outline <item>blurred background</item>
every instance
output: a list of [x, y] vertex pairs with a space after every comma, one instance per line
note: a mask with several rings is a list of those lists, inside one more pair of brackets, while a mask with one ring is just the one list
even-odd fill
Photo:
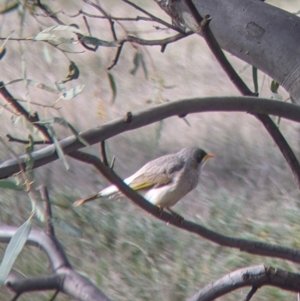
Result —
[[[219, 246], [194, 235], [181, 231], [155, 219], [132, 204], [129, 200], [93, 202], [78, 208], [71, 207], [75, 200], [93, 195], [109, 183], [92, 167], [67, 158], [71, 168], [67, 171], [62, 161], [58, 160], [34, 171], [35, 186], [43, 184], [48, 187], [53, 205], [57, 235], [74, 267], [87, 275], [113, 300], [183, 300], [210, 282], [238, 268], [262, 263], [298, 273], [298, 267], [291, 262], [254, 256]], [[237, 113], [202, 113], [189, 115], [184, 119], [174, 117], [109, 139], [106, 144], [109, 159], [116, 158], [114, 170], [122, 177], [127, 177], [150, 160], [168, 153], [173, 153], [187, 146], [199, 146], [217, 157], [206, 164], [198, 187], [175, 206], [174, 210], [186, 218], [225, 235], [263, 241], [294, 248], [299, 248], [299, 193], [287, 164], [262, 125], [252, 115]], [[147, 47], [126, 43], [118, 63], [110, 72], [116, 84], [116, 97], [113, 101], [113, 91], [107, 69], [114, 60], [116, 49], [101, 47], [95, 52], [87, 51], [79, 43], [60, 45], [68, 54], [44, 42], [22, 41], [10, 41], [5, 45], [6, 53], [0, 63], [0, 80], [7, 83], [24, 77], [52, 87], [67, 76], [69, 61], [74, 61], [80, 71], [80, 77], [65, 84], [67, 90], [84, 84], [84, 92], [69, 100], [57, 100], [58, 96], [33, 86], [26, 87], [23, 80], [6, 86], [13, 96], [24, 101], [23, 105], [33, 112], [38, 110], [41, 120], [61, 116], [79, 131], [84, 131], [121, 117], [128, 111], [136, 112], [167, 102], [195, 97], [240, 95], [219, 65], [201, 37], [193, 35], [168, 46], [163, 54], [157, 46]], [[35, 11], [27, 0], [26, 10], [16, 10], [0, 15], [0, 37], [31, 37], [56, 23], [39, 10]], [[0, 189], [1, 223], [19, 226], [29, 217], [31, 205], [27, 193]], [[101, 15], [97, 10], [83, 1], [49, 1], [47, 4], [65, 24], [77, 24], [82, 31], [87, 31], [82, 16], [73, 17], [80, 10], [95, 15]], [[23, 250], [14, 267], [29, 277], [48, 271], [45, 255], [29, 246]], [[156, 39], [171, 35], [172, 31], [156, 30], [151, 22], [115, 22], [119, 39], [129, 34], [148, 39]], [[1, 112], [1, 136], [8, 134], [18, 138], [27, 139], [29, 125], [9, 111], [4, 100], [0, 98]], [[119, 0], [101, 2], [101, 6], [111, 15], [117, 17], [133, 17], [143, 14]], [[273, 118], [299, 158], [299, 124]], [[87, 16], [92, 35], [103, 40], [113, 40], [108, 21]], [[270, 287], [262, 288], [255, 296], [253, 300], [282, 299], [296, 300], [296, 295]], [[261, 97], [287, 99], [288, 95], [280, 88], [278, 97], [270, 91], [271, 79], [259, 72], [259, 89]], [[228, 58], [253, 90], [252, 68], [227, 53]], [[152, 1], [134, 1], [144, 9], [167, 21], [169, 17]], [[300, 9], [300, 0], [266, 2], [294, 13]], [[249, 289], [242, 289], [221, 298], [223, 301], [246, 297]], [[59, 140], [72, 134], [69, 130], [59, 125], [53, 125]], [[2, 143], [0, 157], [2, 162], [15, 156]], [[14, 143], [6, 143], [18, 155], [25, 154], [25, 146]], [[33, 293], [33, 300], [49, 300], [50, 293]], [[4, 288], [0, 288], [0, 300], [6, 300], [11, 294]], [[99, 154], [99, 145], [83, 149], [90, 153]], [[139, 67], [135, 70], [135, 59], [137, 52], [143, 58]], [[0, 245], [0, 257], [4, 252], [6, 245]], [[36, 220], [36, 227], [43, 227], [42, 223]], [[57, 300], [69, 300], [61, 295]], [[29, 295], [19, 298], [27, 301]]]

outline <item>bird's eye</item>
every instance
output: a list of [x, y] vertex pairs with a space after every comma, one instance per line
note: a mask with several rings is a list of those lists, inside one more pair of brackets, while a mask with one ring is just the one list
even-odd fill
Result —
[[197, 158], [197, 162], [200, 163], [201, 163], [203, 159], [206, 155], [207, 154], [203, 151], [202, 150], [199, 154], [198, 152]]

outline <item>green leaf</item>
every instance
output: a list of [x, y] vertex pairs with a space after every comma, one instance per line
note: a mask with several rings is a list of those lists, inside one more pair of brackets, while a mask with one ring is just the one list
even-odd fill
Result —
[[54, 32], [59, 31], [67, 31], [74, 33], [78, 33], [84, 35], [84, 32], [79, 29], [78, 28], [77, 26], [65, 25], [54, 25], [56, 26], [52, 26], [48, 28], [47, 28], [41, 32], [40, 33]]
[[39, 221], [44, 222], [45, 222], [46, 218], [45, 203], [42, 198], [39, 190], [34, 190], [32, 187], [31, 189], [28, 193], [29, 198], [30, 198], [32, 209], [32, 210]]
[[54, 118], [43, 120], [36, 122], [38, 124], [47, 125], [45, 126], [50, 125], [54, 123], [64, 126], [65, 128], [69, 128], [79, 141], [86, 146], [90, 146], [90, 145], [86, 140], [82, 138], [77, 130], [68, 122], [63, 118], [55, 117]]
[[271, 87], [270, 88], [273, 93], [278, 93], [278, 91], [280, 84], [274, 80], [272, 80], [271, 85]]
[[31, 214], [31, 215], [27, 221], [20, 227], [12, 237], [7, 247], [2, 261], [0, 267], [0, 285], [4, 284], [6, 279], [10, 272], [15, 261], [22, 250], [27, 240], [31, 230], [31, 221], [33, 214]]
[[50, 93], [57, 94], [58, 94], [58, 91], [56, 89], [46, 85], [42, 83], [37, 82], [33, 80], [25, 78], [18, 78], [20, 79], [16, 79], [9, 82], [5, 83], [5, 86], [16, 83], [21, 82], [26, 82], [24, 83], [28, 86], [32, 86], [46, 91]]
[[79, 69], [73, 61], [70, 61], [69, 69], [69, 73], [65, 79], [58, 82], [61, 83], [65, 83], [74, 79], [77, 79], [79, 77], [80, 73]]
[[110, 86], [110, 87], [112, 91], [112, 96], [111, 103], [114, 103], [117, 95], [117, 88], [115, 80], [113, 75], [109, 72], [108, 75]]
[[55, 34], [47, 33], [40, 33], [32, 39], [35, 41], [46, 41], [51, 43], [55, 45], [63, 44], [71, 44], [75, 42], [75, 39], [73, 38], [68, 38], [59, 36]]
[[132, 70], [129, 72], [133, 75], [135, 75], [138, 70], [140, 66], [141, 64], [146, 78], [147, 80], [148, 78], [148, 70], [147, 70], [143, 54], [139, 52], [136, 52], [133, 60], [134, 66]]
[[118, 47], [119, 45], [119, 43], [114, 41], [110, 42], [111, 41], [106, 41], [98, 39], [99, 38], [83, 35], [82, 35], [78, 33], [77, 35], [81, 42], [87, 45], [95, 46], [95, 51], [99, 46], [106, 47]]
[[15, 183], [15, 182], [8, 180], [1, 180], [0, 183], [0, 188], [9, 189], [20, 191], [21, 191], [25, 190], [20, 186]]
[[78, 95], [83, 91], [85, 86], [83, 85], [78, 85], [80, 86], [76, 86], [71, 89], [67, 91], [65, 91], [61, 94], [60, 99], [67, 100], [68, 100], [72, 99]]
[[52, 139], [55, 146], [58, 157], [62, 160], [65, 166], [66, 170], [68, 170], [69, 169], [69, 165], [66, 159], [66, 157], [63, 151], [57, 138], [54, 130], [51, 125], [48, 124], [47, 127], [50, 135]]
[[42, 49], [43, 56], [46, 62], [50, 65], [52, 63], [53, 59], [52, 53], [49, 50], [49, 46], [50, 48], [49, 44], [44, 43]]
[[6, 53], [6, 49], [5, 46], [9, 39], [12, 34], [12, 31], [7, 37], [4, 42], [0, 45], [0, 60], [3, 58]]
[[134, 57], [133, 60], [134, 67], [133, 68], [130, 72], [132, 75], [135, 75], [140, 65], [139, 53], [137, 52], [136, 52]]
[[148, 81], [148, 72], [144, 58], [145, 57], [141, 54], [140, 60], [141, 60], [142, 67], [144, 72], [145, 77]]
[[252, 66], [252, 74], [254, 86], [255, 93], [258, 93], [258, 72], [256, 67]]

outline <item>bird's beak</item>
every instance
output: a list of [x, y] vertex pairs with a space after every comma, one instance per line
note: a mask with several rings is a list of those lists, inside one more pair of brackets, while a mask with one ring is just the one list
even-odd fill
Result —
[[214, 158], [217, 156], [213, 155], [215, 154], [210, 153], [206, 154], [207, 155], [203, 158], [203, 162], [204, 162], [208, 159], [210, 158]]

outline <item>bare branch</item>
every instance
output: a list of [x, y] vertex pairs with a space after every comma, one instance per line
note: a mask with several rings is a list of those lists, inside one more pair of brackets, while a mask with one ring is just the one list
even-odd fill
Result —
[[174, 35], [174, 36], [163, 39], [155, 40], [147, 40], [143, 39], [133, 36], [129, 35], [123, 42], [125, 41], [132, 42], [136, 43], [140, 45], [151, 46], [164, 46], [168, 44], [173, 43], [190, 35], [194, 34], [194, 32], [186, 32], [188, 33]]
[[186, 301], [206, 301], [215, 300], [215, 299], [241, 287], [250, 286], [258, 288], [259, 287], [268, 285], [295, 292], [299, 292], [300, 288], [299, 279], [300, 279], [300, 275], [295, 273], [288, 272], [280, 269], [270, 267], [266, 267], [263, 265], [259, 265], [255, 266], [252, 266], [240, 269], [228, 274], [217, 280], [209, 284], [202, 289], [193, 296]]
[[64, 25], [64, 23], [57, 18], [56, 15], [49, 11], [46, 6], [41, 3], [41, 0], [37, 0], [37, 4], [40, 9], [48, 16], [51, 18], [57, 23], [61, 25]]
[[[30, 144], [31, 141], [17, 138], [14, 137], [9, 134], [7, 134], [6, 137], [9, 142], [16, 142], [22, 144]], [[46, 144], [48, 144], [53, 143], [49, 141], [47, 142], [43, 140], [38, 140], [40, 141], [33, 141], [32, 143], [35, 145]]]
[[8, 281], [6, 281], [6, 286], [18, 294], [24, 293], [26, 292], [37, 291], [48, 290], [61, 289], [64, 279], [64, 275], [59, 275], [53, 274], [55, 275], [40, 276], [32, 278], [27, 278], [20, 280], [15, 281], [8, 279]]
[[245, 299], [245, 301], [250, 301], [251, 299], [257, 291], [259, 287], [255, 286], [253, 286], [250, 291], [247, 295]]
[[240, 249], [242, 251], [253, 254], [281, 258], [300, 263], [300, 251], [298, 250], [292, 249], [256, 241], [252, 241], [244, 239], [240, 239], [226, 236], [210, 230], [198, 224], [185, 220], [184, 221], [180, 220], [175, 216], [164, 211], [159, 210], [158, 208], [147, 201], [139, 194], [133, 190], [123, 182], [121, 178], [117, 176], [115, 172], [104, 164], [100, 159], [93, 155], [92, 155], [78, 151], [68, 154], [72, 157], [83, 162], [91, 164], [99, 171], [103, 174], [103, 176], [113, 184], [116, 185], [121, 192], [138, 206], [150, 214], [163, 221], [176, 227], [198, 235], [206, 239], [223, 246]]
[[109, 165], [107, 158], [105, 146], [105, 141], [101, 141], [100, 144], [100, 152], [102, 160], [102, 161], [106, 166], [110, 166]]
[[24, 108], [22, 105], [20, 105], [18, 101], [9, 93], [4, 84], [1, 80], [0, 85], [0, 94], [14, 109], [17, 113], [25, 117], [27, 121], [28, 121], [39, 130], [43, 137], [46, 141], [52, 141], [52, 139], [47, 130], [46, 127], [43, 126], [36, 123], [39, 119], [39, 118], [36, 112], [33, 116], [28, 112]]
[[[123, 118], [118, 119], [93, 129], [80, 133], [80, 136], [91, 145], [110, 138], [124, 132], [136, 129], [173, 116], [185, 115], [193, 113], [208, 112], [245, 112], [253, 114], [268, 114], [280, 116], [289, 120], [300, 122], [300, 107], [292, 104], [262, 98], [244, 97], [209, 97], [205, 98], [201, 98], [187, 99], [164, 104], [133, 114], [131, 123], [126, 123]], [[42, 149], [31, 153], [34, 163], [34, 168], [50, 163], [58, 158], [55, 145], [50, 145]], [[0, 179], [6, 178], [20, 171], [20, 167], [16, 159], [11, 159], [0, 164]], [[70, 136], [60, 141], [60, 145], [65, 154], [72, 152], [81, 148], [86, 147], [74, 136]], [[24, 155], [18, 158], [19, 162], [24, 163], [27, 157]]]
[[140, 11], [151, 18], [152, 20], [178, 32], [183, 33], [184, 33], [180, 28], [172, 25], [158, 18], [152, 14], [135, 4], [130, 1], [126, 0], [121, 0], [131, 6]]
[[[41, 231], [36, 230], [32, 229], [30, 233], [27, 242], [27, 244], [35, 246], [41, 248], [45, 252], [48, 257], [51, 264], [52, 270], [55, 271], [62, 267], [70, 267], [70, 264], [59, 242], [54, 238]], [[14, 235], [17, 229], [16, 227], [13, 227], [2, 225], [0, 227], [0, 243], [8, 243], [13, 235]]]
[[[109, 298], [104, 295], [90, 280], [73, 270], [67, 258], [63, 249], [58, 241], [55, 237], [38, 230], [31, 230], [27, 242], [27, 244], [35, 246], [42, 249], [46, 254], [51, 264], [52, 270], [54, 274], [35, 278], [30, 278], [18, 277], [12, 273], [7, 279], [6, 284], [12, 290], [17, 293], [16, 296], [18, 296], [22, 293], [31, 291], [56, 289], [77, 300], [86, 301], [109, 301]], [[0, 226], [0, 243], [8, 243], [17, 230], [17, 227]]]
[[46, 221], [47, 225], [47, 229], [46, 233], [51, 236], [55, 236], [54, 228], [52, 222], [52, 213], [50, 201], [48, 191], [46, 186], [42, 185], [37, 188], [40, 190], [41, 196], [44, 202], [45, 202], [46, 208], [45, 212], [47, 220]]

